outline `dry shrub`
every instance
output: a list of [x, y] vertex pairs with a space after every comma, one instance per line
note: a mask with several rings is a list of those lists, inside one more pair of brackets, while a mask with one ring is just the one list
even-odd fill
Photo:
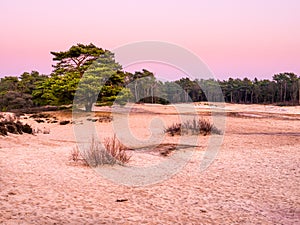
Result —
[[24, 125], [23, 126], [23, 132], [28, 134], [32, 134], [33, 132], [33, 130], [31, 126], [27, 124], [26, 124]]
[[39, 114], [34, 114], [29, 117], [32, 118], [39, 119], [44, 118], [49, 118], [52, 116], [50, 114], [38, 113]]
[[124, 164], [128, 162], [130, 160], [131, 156], [129, 156], [126, 152], [126, 150], [129, 150], [126, 146], [121, 143], [116, 137], [116, 135], [115, 135], [111, 138], [106, 138], [104, 141], [104, 145], [106, 149], [107, 152], [114, 158], [121, 163]]
[[42, 119], [36, 119], [34, 120], [38, 123], [43, 123], [46, 122]]
[[165, 129], [165, 133], [168, 133], [172, 135], [173, 137], [176, 133], [176, 135], [180, 135], [181, 133], [181, 125], [182, 127], [181, 123], [175, 123], [173, 124], [167, 128]]
[[71, 158], [74, 162], [78, 162], [81, 158], [80, 157], [80, 153], [78, 147], [77, 146], [73, 148], [71, 152]]
[[15, 134], [19, 134], [17, 129], [16, 125], [12, 123], [13, 124], [7, 124], [6, 127], [8, 132], [11, 133]]
[[100, 116], [98, 121], [101, 123], [108, 123], [112, 121], [113, 120], [111, 116]]
[[113, 165], [117, 163], [117, 160], [110, 155], [98, 141], [97, 143], [93, 137], [90, 144], [90, 146], [86, 149], [84, 149], [83, 153], [83, 157], [87, 163], [89, 165], [93, 167], [98, 167], [96, 166], [108, 164], [109, 165]]
[[17, 134], [21, 134], [25, 133], [32, 134], [33, 132], [33, 131], [30, 125], [26, 124], [25, 125], [23, 124], [19, 121], [15, 122], [0, 122], [0, 135], [6, 136], [9, 133]]
[[8, 131], [6, 127], [4, 126], [6, 125], [1, 125], [0, 123], [0, 135], [5, 136], [7, 135]]
[[166, 129], [165, 128], [165, 133], [168, 133], [172, 135], [173, 137], [176, 133], [176, 135], [185, 135], [189, 134], [196, 135], [201, 134], [205, 135], [212, 134], [221, 134], [222, 132], [217, 128], [209, 121], [204, 119], [202, 119], [196, 120], [195, 118], [192, 120], [188, 120], [181, 124], [182, 123], [175, 123]]
[[103, 165], [112, 165], [119, 164], [123, 165], [129, 161], [131, 157], [131, 156], [127, 154], [126, 150], [130, 150], [120, 142], [116, 137], [116, 135], [115, 135], [111, 138], [106, 138], [104, 141], [104, 146], [99, 142], [96, 141], [94, 137], [92, 139], [90, 145], [86, 148], [82, 150], [84, 151], [79, 152], [78, 148], [74, 148], [71, 153], [71, 159], [76, 162], [80, 160], [82, 155], [82, 160], [88, 165], [92, 167], [95, 167]]
[[66, 125], [70, 123], [70, 121], [68, 120], [62, 120], [64, 121], [60, 121], [59, 124], [62, 125]]

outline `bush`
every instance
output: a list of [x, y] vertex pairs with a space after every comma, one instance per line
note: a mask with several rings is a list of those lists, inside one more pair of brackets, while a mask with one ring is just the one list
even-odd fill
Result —
[[115, 135], [111, 138], [106, 138], [104, 142], [104, 145], [109, 154], [119, 162], [123, 164], [128, 162], [129, 161], [131, 157], [127, 155], [126, 150], [129, 150], [126, 146], [121, 143], [116, 137], [116, 135]]
[[78, 162], [80, 159], [80, 153], [77, 146], [73, 148], [71, 152], [71, 158], [74, 162]]
[[60, 121], [59, 124], [61, 125], [65, 125], [70, 123], [70, 121], [66, 120], [62, 121]]
[[34, 114], [30, 116], [30, 118], [34, 118], [38, 119], [43, 118], [50, 118], [51, 117], [50, 114], [40, 113], [36, 113], [38, 114]]
[[15, 124], [17, 131], [19, 134], [23, 134], [23, 124], [19, 121], [18, 120]]
[[93, 122], [97, 122], [99, 120], [96, 118], [88, 118], [85, 120]]
[[3, 136], [7, 135], [7, 133], [20, 134], [26, 133], [31, 134], [33, 133], [33, 131], [30, 125], [26, 124], [24, 125], [19, 121], [15, 122], [0, 122], [0, 135], [4, 135]]
[[26, 124], [24, 126], [23, 124], [22, 131], [25, 133], [32, 134], [33, 132], [33, 130], [30, 125]]
[[179, 123], [174, 123], [176, 124], [173, 124], [169, 127], [166, 129], [165, 128], [165, 133], [168, 133], [172, 135], [173, 137], [176, 133], [176, 135], [180, 135], [181, 133], [181, 123], [177, 124]]
[[43, 123], [46, 122], [42, 119], [36, 119], [34, 120], [38, 123]]
[[3, 125], [0, 125], [0, 135], [5, 136], [6, 136], [8, 132], [7, 128]]
[[173, 136], [176, 135], [185, 135], [189, 134], [196, 135], [201, 134], [205, 135], [212, 134], [221, 134], [222, 132], [211, 123], [207, 120], [202, 119], [196, 120], [195, 118], [192, 120], [188, 120], [183, 123], [184, 124], [179, 123], [175, 123], [166, 129], [165, 128], [165, 133], [167, 133]]
[[101, 123], [103, 122], [104, 123], [108, 122], [108, 123], [112, 121], [113, 120], [111, 116], [100, 116], [98, 121]]
[[138, 103], [152, 103], [165, 105], [169, 105], [171, 103], [166, 99], [155, 96], [151, 97], [153, 96], [149, 96], [144, 98], [143, 98], [138, 101]]
[[19, 134], [17, 130], [17, 129], [16, 125], [12, 123], [13, 124], [7, 124], [6, 127], [8, 132], [11, 133], [15, 134]]
[[[84, 159], [85, 163], [93, 167], [95, 167], [103, 165], [111, 165], [120, 164], [122, 165], [126, 163], [130, 160], [130, 156], [126, 154], [127, 147], [126, 147], [117, 139], [115, 135], [111, 138], [109, 138], [105, 139], [104, 143], [104, 147], [98, 142], [96, 142], [94, 138], [92, 138], [90, 146], [82, 151], [81, 154]], [[78, 160], [78, 154], [76, 150], [73, 150], [72, 154], [72, 158], [74, 161]]]

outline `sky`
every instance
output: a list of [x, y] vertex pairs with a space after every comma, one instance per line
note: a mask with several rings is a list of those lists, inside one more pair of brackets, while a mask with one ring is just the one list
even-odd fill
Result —
[[[271, 79], [274, 74], [282, 72], [294, 72], [300, 76], [300, 0], [294, 0], [205, 0], [125, 0], [121, 1], [117, 0], [53, 0], [49, 1], [33, 0], [0, 0], [0, 76], [13, 75], [19, 75], [26, 71], [36, 70], [45, 74], [51, 73], [53, 61], [50, 51], [64, 51], [78, 43], [88, 44], [92, 43], [101, 48], [112, 50], [118, 47], [129, 43], [149, 40], [162, 41], [178, 45], [196, 54], [210, 69], [218, 79], [226, 79], [230, 77], [243, 77], [267, 79]], [[170, 71], [170, 76], [175, 75], [176, 71]]]

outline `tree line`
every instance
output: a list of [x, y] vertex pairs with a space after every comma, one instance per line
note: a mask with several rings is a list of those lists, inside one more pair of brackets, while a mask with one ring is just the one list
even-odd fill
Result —
[[247, 78], [241, 79], [240, 78], [224, 80], [205, 79], [197, 80], [192, 80], [188, 77], [184, 77], [178, 80], [163, 82], [157, 79], [152, 72], [145, 69], [131, 73], [123, 70], [122, 65], [115, 61], [114, 55], [111, 51], [100, 48], [92, 44], [87, 45], [77, 44], [66, 51], [56, 52], [50, 52], [53, 56], [53, 61], [56, 62], [50, 75], [45, 75], [35, 71], [22, 73], [19, 77], [11, 76], [7, 76], [0, 79], [0, 110], [4, 111], [18, 109], [25, 109], [42, 106], [51, 105], [60, 106], [75, 103], [84, 107], [86, 111], [90, 111], [94, 102], [100, 105], [108, 105], [113, 103], [124, 104], [127, 102], [137, 102], [167, 104], [172, 103], [207, 101], [218, 101], [223, 100], [230, 103], [294, 105], [299, 104], [300, 86], [300, 79], [295, 73], [281, 73], [273, 75], [272, 80], [264, 79], [260, 80], [256, 78], [253, 81]]

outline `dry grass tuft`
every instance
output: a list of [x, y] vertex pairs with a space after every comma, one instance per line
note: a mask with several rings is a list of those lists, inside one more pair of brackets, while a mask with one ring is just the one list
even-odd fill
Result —
[[115, 159], [119, 162], [123, 164], [127, 163], [130, 160], [131, 156], [129, 156], [126, 152], [126, 150], [130, 150], [117, 139], [115, 133], [114, 136], [111, 138], [106, 138], [104, 142], [104, 146], [105, 146], [107, 152]]
[[168, 133], [172, 135], [172, 136], [177, 135], [181, 135], [181, 130], [182, 124], [180, 123], [175, 123], [173, 124], [167, 128], [165, 129], [165, 133]]
[[222, 132], [217, 128], [209, 121], [204, 119], [202, 119], [196, 120], [195, 118], [192, 120], [188, 120], [183, 123], [175, 123], [165, 129], [165, 133], [167, 133], [173, 136], [176, 135], [187, 135], [189, 134], [194, 135], [203, 134], [201, 135], [216, 134], [221, 134]]
[[130, 161], [131, 156], [125, 151], [130, 150], [120, 142], [116, 137], [116, 134], [111, 138], [106, 138], [104, 141], [104, 146], [99, 142], [97, 142], [93, 136], [89, 147], [80, 152], [78, 147], [73, 148], [71, 154], [71, 158], [74, 162], [83, 161], [84, 164], [93, 167], [104, 165], [113, 165], [118, 164], [123, 165]]
[[80, 159], [81, 161], [81, 157], [80, 152], [77, 146], [73, 148], [71, 152], [71, 159], [75, 162], [77, 163]]

